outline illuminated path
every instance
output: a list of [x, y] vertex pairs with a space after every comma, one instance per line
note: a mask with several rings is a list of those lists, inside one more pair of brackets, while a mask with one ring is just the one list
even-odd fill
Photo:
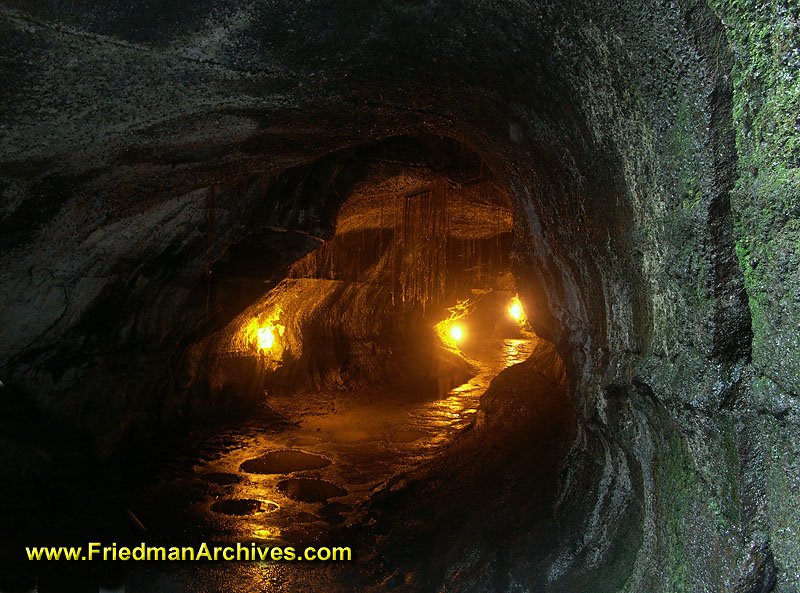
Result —
[[[526, 359], [535, 344], [532, 340], [506, 339], [493, 344], [475, 360], [480, 372], [439, 400], [410, 402], [408, 393], [391, 394], [374, 390], [351, 394], [322, 393], [268, 398], [268, 404], [289, 420], [281, 426], [262, 421], [194, 436], [210, 451], [195, 458], [188, 456], [169, 462], [165, 469], [171, 476], [147, 491], [139, 504], [162, 517], [152, 517], [159, 524], [174, 526], [176, 538], [193, 529], [197, 537], [216, 542], [259, 541], [268, 545], [353, 545], [355, 550], [359, 542], [342, 539], [340, 527], [357, 526], [363, 518], [358, 506], [388, 479], [427, 461], [460, 430], [475, 421], [480, 397], [500, 370]], [[209, 569], [194, 565], [172, 568], [156, 564], [137, 565], [130, 579], [135, 590], [146, 587], [153, 591], [167, 590], [179, 583], [191, 590], [247, 590], [269, 585], [271, 591], [294, 591], [299, 583], [317, 590], [347, 589], [347, 578], [357, 578], [340, 565], [310, 565], [230, 563]], [[301, 451], [310, 455], [274, 454], [259, 461], [261, 454], [282, 450]], [[257, 471], [285, 471], [293, 465], [306, 468], [286, 474]], [[333, 489], [335, 496], [322, 500]]]

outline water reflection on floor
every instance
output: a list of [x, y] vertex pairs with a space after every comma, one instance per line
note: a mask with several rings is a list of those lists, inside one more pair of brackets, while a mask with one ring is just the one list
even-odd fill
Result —
[[[267, 404], [288, 421], [280, 424], [258, 422], [194, 435], [205, 444], [210, 453], [194, 457], [188, 456], [166, 462], [164, 479], [145, 492], [138, 503], [144, 522], [173, 524], [177, 534], [189, 530], [219, 542], [259, 542], [272, 545], [321, 545], [334, 537], [337, 527], [360, 522], [359, 505], [386, 480], [432, 458], [440, 448], [475, 419], [481, 396], [491, 381], [502, 369], [525, 360], [534, 347], [531, 340], [506, 339], [479, 353], [472, 353], [480, 372], [469, 381], [449, 392], [445, 398], [411, 402], [376, 391], [342, 395], [329, 393], [268, 398]], [[157, 568], [138, 569], [131, 577], [152, 591], [167, 590], [178, 582], [192, 591], [202, 579], [210, 587], [234, 587], [234, 582], [257, 570], [257, 582], [269, 584], [269, 590], [291, 590], [301, 582], [313, 583], [314, 588], [335, 586], [323, 582], [330, 574], [316, 565], [244, 565], [236, 563], [212, 569], [161, 574]], [[165, 499], [172, 500], [167, 516], [158, 516]], [[345, 545], [349, 543], [331, 539], [330, 544]]]

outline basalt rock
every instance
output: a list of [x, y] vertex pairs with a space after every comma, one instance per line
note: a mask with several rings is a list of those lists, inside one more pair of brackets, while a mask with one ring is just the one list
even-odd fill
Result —
[[[383, 139], [405, 136], [425, 167], [445, 172], [452, 157], [489, 171], [509, 197], [513, 218], [512, 260], [517, 289], [537, 332], [554, 343], [567, 377], [559, 401], [570, 403], [547, 464], [520, 466], [513, 443], [540, 452], [536, 414], [514, 414], [515, 404], [542, 387], [535, 368], [512, 368], [492, 388], [484, 404], [486, 451], [463, 440], [461, 459], [492, 465], [492, 472], [470, 472], [457, 482], [465, 488], [492, 489], [469, 479], [504, 476], [508, 482], [484, 503], [494, 512], [522, 518], [506, 539], [492, 534], [484, 518], [467, 513], [447, 556], [417, 562], [419, 584], [452, 589], [579, 591], [794, 591], [800, 588], [798, 395], [800, 387], [800, 189], [798, 9], [796, 3], [708, 0], [591, 2], [379, 1], [252, 2], [245, 6], [223, 0], [139, 4], [112, 0], [100, 3], [4, 2], [1, 10], [0, 261], [0, 377], [5, 408], [11, 391], [38, 415], [90, 437], [101, 455], [191, 409], [180, 369], [185, 356], [284, 278], [290, 266], [331, 236], [339, 207], [366, 173], [359, 161]], [[427, 491], [430, 512], [449, 518], [447, 489]], [[416, 504], [402, 496], [386, 511], [376, 499], [374, 512], [411, 516]], [[551, 521], [546, 541], [537, 538], [540, 518]], [[533, 498], [524, 496], [533, 483], [542, 486]]]

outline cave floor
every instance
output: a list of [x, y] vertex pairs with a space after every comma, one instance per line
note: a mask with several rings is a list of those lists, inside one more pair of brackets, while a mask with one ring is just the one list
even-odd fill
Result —
[[[503, 369], [526, 359], [533, 349], [532, 339], [502, 339], [471, 355], [479, 373], [441, 398], [427, 399], [407, 393], [368, 390], [357, 393], [324, 393], [269, 397], [266, 404], [287, 419], [279, 425], [257, 421], [211, 432], [199, 431], [194, 436], [202, 453], [194, 458], [187, 456], [164, 462], [162, 479], [144, 492], [137, 504], [142, 521], [168, 525], [175, 537], [193, 530], [201, 541], [257, 543], [286, 546], [352, 546], [354, 563], [230, 563], [174, 566], [142, 565], [130, 574], [131, 590], [170, 591], [183, 587], [188, 591], [257, 590], [268, 585], [270, 591], [323, 590], [349, 590], [363, 586], [358, 557], [371, 551], [359, 549], [358, 527], [365, 518], [360, 505], [389, 479], [431, 459], [456, 433], [474, 422], [480, 398], [492, 379]], [[318, 458], [332, 462], [328, 466], [291, 472], [262, 474], [242, 471], [239, 466], [264, 454], [284, 450], [302, 451], [315, 456], [302, 459], [313, 465]], [[226, 512], [259, 510], [253, 514], [229, 515], [219, 511], [221, 505], [244, 500], [255, 501], [241, 509], [221, 509]], [[276, 467], [260, 469], [278, 471], [283, 460], [273, 455]], [[342, 490], [329, 492], [333, 484]]]
[[[376, 576], [367, 574], [374, 552], [369, 547], [365, 501], [394, 477], [431, 460], [458, 433], [476, 420], [480, 398], [494, 377], [509, 366], [524, 361], [534, 349], [534, 339], [507, 339], [494, 341], [479, 352], [469, 352], [478, 374], [442, 397], [426, 397], [417, 393], [375, 389], [349, 393], [323, 393], [267, 397], [265, 413], [249, 420], [223, 426], [195, 428], [178, 447], [139, 461], [138, 467], [120, 468], [123, 475], [68, 477], [66, 490], [58, 493], [57, 504], [64, 508], [49, 508], [46, 515], [32, 507], [20, 508], [19, 513], [37, 514], [39, 522], [51, 519], [53, 538], [71, 532], [106, 544], [124, 523], [128, 536], [119, 538], [120, 545], [144, 542], [152, 546], [223, 545], [257, 543], [270, 546], [293, 546], [300, 551], [307, 546], [351, 546], [353, 563], [319, 562], [200, 562], [196, 563], [138, 562], [111, 569], [100, 567], [113, 585], [99, 590], [157, 593], [179, 591], [359, 591], [376, 584]], [[60, 563], [50, 579], [66, 584], [71, 578], [60, 573]], [[79, 588], [43, 587], [40, 579], [39, 590], [72, 591], [84, 586], [82, 578]], [[71, 509], [67, 500], [81, 501]]]

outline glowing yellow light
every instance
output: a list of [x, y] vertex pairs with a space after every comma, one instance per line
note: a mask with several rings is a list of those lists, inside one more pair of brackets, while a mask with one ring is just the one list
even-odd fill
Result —
[[460, 322], [466, 321], [467, 301], [458, 301], [454, 307], [449, 308], [449, 317], [435, 324], [434, 329], [439, 339], [448, 349], [458, 349], [457, 343], [461, 341], [465, 336], [465, 332]]
[[272, 325], [267, 327], [258, 329], [256, 333], [257, 337], [257, 342], [258, 348], [264, 350], [268, 349], [272, 347], [274, 343], [273, 329]]
[[517, 321], [522, 321], [524, 315], [521, 303], [518, 297], [514, 297], [511, 305], [508, 310], [510, 315]]
[[254, 537], [261, 539], [276, 539], [281, 537], [281, 532], [280, 528], [276, 527], [266, 527], [262, 528], [255, 529], [253, 533]]

